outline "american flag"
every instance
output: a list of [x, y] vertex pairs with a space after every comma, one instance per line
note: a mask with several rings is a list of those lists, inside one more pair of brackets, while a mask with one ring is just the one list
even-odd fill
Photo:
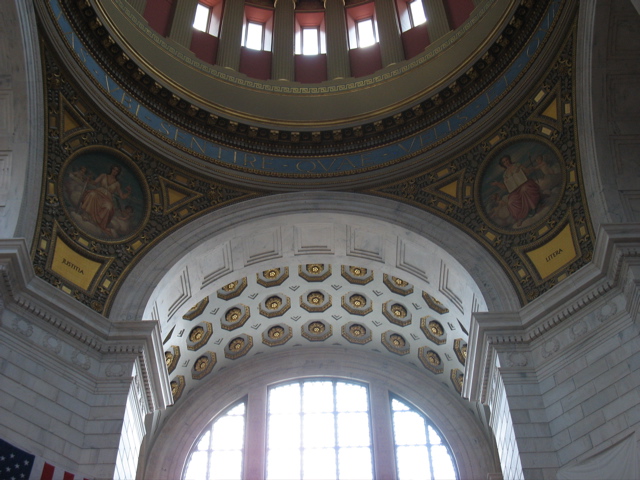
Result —
[[61, 468], [57, 467], [2, 440], [0, 440], [0, 480], [88, 480], [81, 477], [65, 471]]

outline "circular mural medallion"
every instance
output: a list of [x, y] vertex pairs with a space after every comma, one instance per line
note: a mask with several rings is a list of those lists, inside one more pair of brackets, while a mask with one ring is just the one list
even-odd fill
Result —
[[132, 164], [122, 156], [113, 151], [101, 150], [84, 150], [67, 163], [62, 172], [62, 196], [66, 210], [76, 226], [90, 236], [106, 241], [120, 241], [132, 236], [143, 224], [147, 209], [144, 190], [141, 183], [140, 178]]
[[562, 166], [559, 154], [549, 145], [539, 140], [518, 139], [499, 149], [492, 155], [483, 172], [479, 177], [482, 210], [488, 221], [500, 229], [509, 231], [529, 227], [537, 223], [552, 212], [561, 195], [563, 184]]

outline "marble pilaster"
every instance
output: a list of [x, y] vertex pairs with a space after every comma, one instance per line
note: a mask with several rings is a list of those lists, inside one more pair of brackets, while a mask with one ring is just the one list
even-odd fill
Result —
[[272, 74], [272, 79], [293, 81], [295, 77], [294, 50], [295, 3], [295, 0], [277, 0], [275, 4], [274, 32], [273, 39]]
[[344, 0], [325, 0], [325, 13], [327, 45], [327, 66], [329, 79], [346, 78], [351, 76], [349, 58], [349, 52], [344, 5]]
[[378, 31], [383, 67], [400, 62], [404, 60], [404, 51], [401, 40], [397, 14], [394, 0], [375, 0], [376, 15]]
[[444, 6], [443, 0], [422, 0], [427, 18], [427, 27], [430, 41], [433, 42], [447, 33], [451, 30], [449, 26], [448, 20]]
[[244, 2], [240, 1], [226, 1], [221, 27], [220, 39], [217, 58], [217, 62], [220, 66], [232, 69], [237, 71], [239, 68], [242, 37], [242, 28], [244, 17]]
[[180, 0], [176, 5], [170, 29], [169, 38], [175, 41], [179, 44], [187, 48], [190, 46], [194, 19], [196, 10], [198, 4], [198, 0]]

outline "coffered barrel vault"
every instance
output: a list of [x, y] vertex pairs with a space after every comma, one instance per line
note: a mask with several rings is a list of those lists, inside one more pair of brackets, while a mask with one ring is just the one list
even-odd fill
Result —
[[[268, 431], [264, 413], [269, 385], [310, 377], [338, 378], [368, 386], [374, 417], [371, 437], [374, 474], [394, 479], [396, 451], [380, 439], [393, 437], [389, 396], [401, 398], [430, 420], [450, 447], [459, 478], [638, 478], [638, 195], [636, 63], [640, 17], [633, 1], [517, 0], [326, 0], [171, 1], [139, 0], [0, 1], [0, 412], [0, 445], [10, 445], [87, 478], [182, 478], [191, 447], [211, 422], [240, 400], [248, 403], [244, 478], [264, 478]], [[295, 42], [298, 29], [318, 27], [318, 58], [303, 58]], [[245, 22], [264, 22], [263, 50], [249, 53], [241, 31]], [[193, 12], [208, 6], [218, 22], [203, 32], [192, 28]], [[362, 47], [354, 30], [363, 18], [374, 28], [373, 45]], [[427, 22], [417, 25], [407, 9], [423, 6]]]

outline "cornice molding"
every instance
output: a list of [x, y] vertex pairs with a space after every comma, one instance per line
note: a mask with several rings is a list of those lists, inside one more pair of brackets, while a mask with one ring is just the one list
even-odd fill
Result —
[[26, 239], [0, 239], [0, 297], [2, 301], [2, 310], [8, 309], [19, 315], [56, 329], [68, 337], [72, 343], [79, 342], [101, 355], [128, 354], [135, 356], [140, 362], [149, 411], [164, 408], [172, 403], [172, 399], [165, 364], [160, 329], [157, 321], [141, 321], [113, 322], [80, 303], [65, 293], [36, 277], [30, 260]]
[[637, 319], [640, 308], [640, 224], [610, 224], [601, 226], [592, 263], [574, 274], [567, 281], [562, 283], [563, 288], [554, 288], [517, 312], [477, 313], [472, 318], [469, 340], [469, 356], [462, 395], [473, 401], [486, 402], [488, 381], [492, 370], [497, 367], [496, 357], [499, 352], [516, 348], [530, 349], [532, 342], [546, 335], [611, 293], [623, 294], [626, 299], [626, 310], [633, 322]]

